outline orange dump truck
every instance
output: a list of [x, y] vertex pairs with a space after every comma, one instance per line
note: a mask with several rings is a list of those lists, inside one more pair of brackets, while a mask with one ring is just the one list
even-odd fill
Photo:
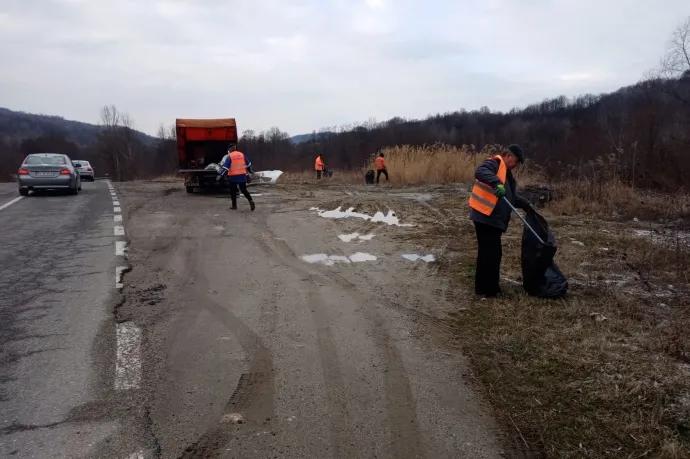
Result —
[[234, 118], [216, 119], [178, 119], [176, 121], [177, 146], [179, 166], [178, 174], [183, 175], [187, 192], [192, 193], [195, 188], [214, 188], [227, 186], [225, 180], [217, 181], [218, 171], [209, 164], [219, 164], [227, 152], [228, 145], [232, 143], [237, 144], [238, 138], [236, 123]]

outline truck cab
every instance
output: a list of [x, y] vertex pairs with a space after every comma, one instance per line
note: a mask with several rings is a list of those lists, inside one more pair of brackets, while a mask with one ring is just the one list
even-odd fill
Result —
[[184, 183], [188, 193], [192, 193], [195, 189], [214, 188], [221, 186], [226, 182], [217, 182], [218, 171], [209, 164], [219, 164], [227, 152], [228, 146], [233, 143], [237, 145], [238, 137], [236, 122], [234, 118], [215, 119], [178, 119], [176, 121], [177, 147], [179, 168], [177, 173], [184, 177]]

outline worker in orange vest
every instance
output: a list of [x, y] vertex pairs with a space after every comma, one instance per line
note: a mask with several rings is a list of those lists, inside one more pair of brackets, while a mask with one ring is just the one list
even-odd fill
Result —
[[325, 168], [324, 161], [323, 163], [322, 155], [319, 154], [316, 159], [315, 163], [315, 167], [317, 178], [317, 179], [321, 179], [322, 174]]
[[247, 188], [247, 171], [251, 169], [251, 164], [244, 153], [238, 151], [235, 145], [231, 144], [228, 148], [228, 154], [223, 165], [224, 170], [226, 170], [230, 179], [231, 205], [230, 209], [237, 210], [237, 205], [238, 187], [249, 202], [251, 211], [255, 211], [255, 204]]
[[377, 171], [376, 182], [378, 185], [381, 174], [385, 175], [387, 182], [389, 179], [386, 163], [384, 157], [384, 153], [381, 152], [375, 160], [375, 167]]
[[507, 230], [511, 215], [512, 208], [501, 198], [505, 197], [515, 208], [528, 209], [532, 205], [516, 193], [517, 184], [511, 172], [524, 162], [524, 152], [518, 145], [512, 144], [500, 155], [496, 155], [482, 162], [475, 170], [475, 182], [469, 199], [470, 217], [474, 224], [478, 243], [478, 249], [475, 279], [475, 293], [480, 296], [494, 297], [501, 293], [499, 282], [500, 278], [500, 267], [502, 255], [501, 236]]

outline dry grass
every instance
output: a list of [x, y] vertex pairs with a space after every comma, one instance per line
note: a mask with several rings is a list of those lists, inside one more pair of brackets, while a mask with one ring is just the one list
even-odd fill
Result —
[[451, 301], [456, 304], [454, 318], [457, 334], [472, 363], [477, 380], [481, 382], [504, 424], [514, 435], [515, 447], [527, 447], [536, 457], [561, 458], [633, 458], [640, 457], [677, 459], [690, 457], [690, 332], [690, 246], [678, 246], [679, 237], [640, 237], [638, 231], [649, 225], [609, 221], [596, 217], [560, 217], [544, 211], [560, 246], [555, 261], [570, 281], [569, 297], [559, 300], [542, 300], [527, 296], [522, 290], [520, 260], [522, 226], [516, 218], [503, 238], [502, 284], [507, 298], [481, 301], [472, 296], [476, 247], [473, 227], [467, 218], [466, 197], [445, 196], [431, 204], [454, 218], [451, 232], [436, 226], [416, 243], [447, 246], [446, 254], [440, 261], [442, 274], [449, 276], [454, 286]]
[[687, 219], [690, 215], [690, 195], [683, 193], [665, 194], [636, 190], [616, 179], [610, 179], [603, 181], [584, 178], [551, 184], [559, 199], [549, 205], [549, 210], [558, 215], [605, 215], [610, 216], [637, 217], [641, 219]]
[[[500, 146], [489, 145], [480, 152], [476, 151], [472, 146], [464, 146], [460, 148], [453, 147], [442, 144], [437, 144], [432, 146], [422, 147], [400, 146], [386, 148], [382, 150], [385, 158], [392, 183], [409, 185], [414, 184], [461, 183], [471, 183], [474, 179], [474, 170], [483, 160], [494, 154], [498, 154], [502, 151]], [[371, 169], [376, 155], [371, 158]]]
[[177, 174], [167, 174], [155, 178], [150, 180], [153, 182], [160, 183], [179, 183], [184, 181], [182, 177], [183, 176], [181, 176]]
[[[637, 190], [621, 182], [615, 173], [608, 173], [607, 164], [602, 164], [603, 172], [581, 172], [578, 178], [557, 182], [550, 182], [543, 171], [528, 162], [514, 173], [518, 181], [518, 188], [530, 185], [547, 185], [554, 190], [557, 199], [549, 205], [550, 211], [557, 215], [569, 216], [586, 215], [612, 216], [662, 219], [690, 219], [690, 196], [684, 193], [670, 194], [658, 194]], [[456, 183], [472, 184], [476, 166], [489, 156], [501, 153], [501, 145], [488, 145], [479, 152], [471, 145], [458, 148], [442, 144], [436, 144], [431, 146], [415, 147], [406, 145], [386, 148], [382, 150], [385, 156], [391, 181], [385, 185], [414, 185]], [[345, 171], [335, 170], [333, 177], [319, 181], [319, 185], [363, 184], [365, 171], [372, 168], [376, 155], [372, 155], [366, 167], [356, 170]], [[314, 170], [296, 173], [286, 173], [280, 182], [288, 184], [304, 184], [317, 183]]]

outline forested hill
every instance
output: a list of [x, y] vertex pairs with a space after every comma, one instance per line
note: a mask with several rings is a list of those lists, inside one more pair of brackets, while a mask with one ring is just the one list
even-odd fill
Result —
[[[96, 142], [99, 131], [99, 126], [83, 122], [65, 119], [59, 116], [26, 113], [19, 111], [15, 111], [0, 107], [0, 138], [4, 138], [8, 143], [16, 143], [26, 139], [36, 138], [45, 135], [60, 135], [79, 146], [87, 146], [92, 145]], [[154, 138], [144, 133], [136, 131], [143, 143], [152, 143]]]

